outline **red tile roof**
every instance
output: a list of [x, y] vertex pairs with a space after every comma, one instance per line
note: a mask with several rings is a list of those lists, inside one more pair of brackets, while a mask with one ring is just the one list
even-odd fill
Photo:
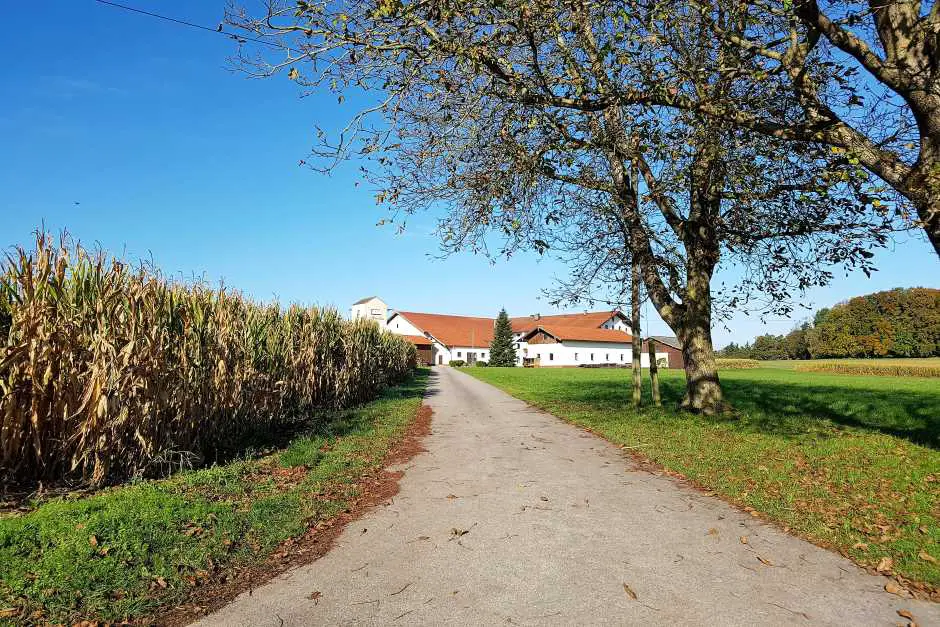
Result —
[[570, 314], [542, 315], [537, 320], [534, 316], [516, 317], [511, 319], [513, 330], [517, 332], [526, 332], [540, 325], [549, 325], [553, 324], [566, 327], [592, 328], [597, 329], [618, 312], [611, 310], [607, 311], [589, 312]]
[[[631, 336], [627, 333], [599, 328], [608, 320], [615, 315], [615, 311], [591, 312], [540, 316], [538, 320], [531, 316], [511, 318], [512, 327], [515, 332], [525, 333], [540, 327], [562, 340], [567, 339], [574, 340], [608, 342], [630, 342]], [[447, 346], [476, 347], [486, 347], [492, 342], [495, 323], [493, 318], [397, 311], [396, 315], [401, 315], [419, 329], [429, 334]], [[566, 337], [559, 337], [548, 329], [555, 329]]]
[[530, 335], [535, 331], [540, 329], [561, 341], [589, 341], [605, 343], [628, 343], [632, 341], [632, 336], [622, 331], [609, 329], [562, 325], [558, 324], [541, 324], [527, 334]]
[[431, 345], [433, 341], [424, 336], [410, 335], [399, 335], [403, 338], [416, 345]]
[[402, 316], [418, 328], [434, 337], [448, 347], [456, 346], [467, 347], [488, 347], [493, 338], [494, 319], [488, 318], [399, 311], [395, 313]]

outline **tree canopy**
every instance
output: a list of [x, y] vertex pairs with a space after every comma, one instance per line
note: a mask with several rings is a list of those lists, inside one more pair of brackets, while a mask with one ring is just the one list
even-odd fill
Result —
[[927, 288], [898, 288], [853, 298], [830, 308], [817, 310], [812, 324], [804, 323], [786, 335], [760, 335], [751, 343], [743, 345], [732, 343], [719, 352], [722, 356], [760, 359], [859, 358], [898, 357], [940, 357], [940, 290]]

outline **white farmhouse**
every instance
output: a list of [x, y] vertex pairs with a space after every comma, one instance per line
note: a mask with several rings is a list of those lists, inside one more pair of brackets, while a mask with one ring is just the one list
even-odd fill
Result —
[[[558, 366], [626, 366], [632, 364], [632, 339], [628, 318], [618, 310], [542, 316], [536, 315], [511, 319], [519, 365], [547, 367]], [[352, 307], [351, 317], [366, 317], [378, 320], [385, 319], [384, 325], [387, 330], [406, 337], [417, 346], [420, 362], [440, 365], [457, 359], [469, 363], [489, 360], [489, 347], [493, 337], [495, 318], [425, 313], [394, 310], [385, 318], [388, 307], [381, 299], [373, 296], [356, 302]], [[658, 360], [672, 366], [672, 356], [657, 351]], [[644, 368], [649, 366], [649, 358], [645, 349], [640, 360]]]

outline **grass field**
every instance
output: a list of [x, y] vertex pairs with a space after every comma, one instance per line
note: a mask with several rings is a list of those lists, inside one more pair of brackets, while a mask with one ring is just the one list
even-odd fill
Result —
[[282, 542], [303, 533], [311, 525], [339, 514], [356, 495], [355, 481], [379, 466], [393, 443], [400, 439], [416, 416], [427, 381], [426, 370], [407, 384], [387, 390], [379, 399], [361, 407], [334, 414], [319, 431], [299, 435], [284, 449], [269, 455], [104, 491], [92, 497], [47, 501], [25, 514], [0, 516], [0, 622], [72, 623], [80, 619], [118, 621], [146, 615], [161, 607], [182, 602], [192, 589], [241, 565], [262, 562]]
[[803, 537], [839, 550], [863, 565], [889, 570], [937, 594], [940, 579], [940, 381], [933, 379], [870, 377], [798, 372], [782, 368], [728, 371], [720, 374], [725, 391], [738, 413], [712, 419], [675, 411], [684, 386], [682, 371], [660, 371], [664, 408], [633, 411], [630, 402], [630, 370], [574, 369], [469, 368], [464, 371], [519, 398], [621, 444], [742, 506], [753, 509]]

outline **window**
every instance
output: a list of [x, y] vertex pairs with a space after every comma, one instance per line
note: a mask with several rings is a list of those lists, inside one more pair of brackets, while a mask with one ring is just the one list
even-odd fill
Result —
[[605, 361], [609, 361], [609, 354], [606, 354], [605, 357]]
[[456, 354], [459, 359], [461, 357], [461, 353], [459, 350]]
[[553, 361], [553, 353], [549, 353], [549, 361]]
[[520, 344], [519, 343], [515, 343], [514, 345], [514, 349], [515, 347], [516, 349], [520, 348]]
[[594, 359], [594, 355], [592, 352], [590, 355], [590, 360], [593, 361]]
[[624, 355], [622, 352], [620, 355], [620, 360], [623, 361], [624, 361]]
[[578, 359], [578, 353], [574, 353], [574, 360], [577, 361]]

